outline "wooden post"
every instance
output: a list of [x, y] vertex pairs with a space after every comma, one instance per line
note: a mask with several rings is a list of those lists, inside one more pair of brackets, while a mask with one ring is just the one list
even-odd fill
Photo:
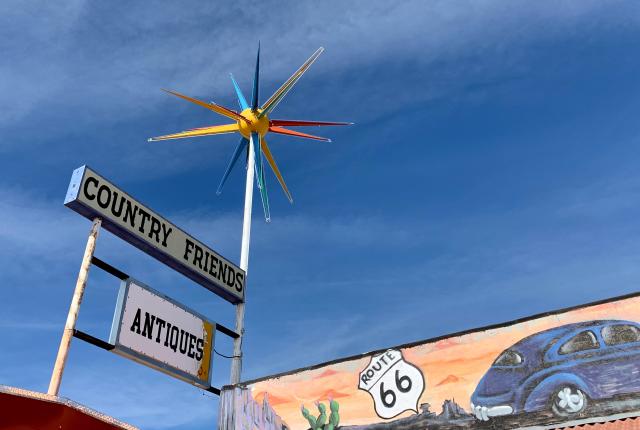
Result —
[[242, 367], [242, 340], [244, 333], [244, 303], [238, 303], [236, 306], [236, 323], [235, 327], [236, 331], [240, 336], [234, 340], [233, 356], [231, 370], [231, 384], [237, 384], [240, 382]]
[[101, 223], [101, 218], [95, 218], [88, 238], [83, 258], [78, 276], [74, 293], [69, 310], [68, 315], [53, 370], [48, 390], [48, 394], [57, 396], [58, 394], [63, 372], [65, 367], [69, 349], [79, 312], [92, 260]]

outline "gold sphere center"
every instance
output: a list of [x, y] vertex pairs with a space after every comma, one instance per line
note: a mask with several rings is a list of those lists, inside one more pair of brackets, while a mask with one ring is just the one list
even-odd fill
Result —
[[248, 108], [241, 112], [241, 115], [248, 120], [239, 120], [238, 123], [240, 133], [246, 138], [249, 139], [252, 132], [257, 132], [262, 137], [268, 132], [269, 126], [269, 120], [266, 114], [260, 118], [257, 117], [262, 110], [258, 109], [254, 111]]

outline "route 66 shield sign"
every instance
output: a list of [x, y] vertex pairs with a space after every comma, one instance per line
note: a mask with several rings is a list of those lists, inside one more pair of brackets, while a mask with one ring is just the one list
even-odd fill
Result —
[[425, 388], [424, 376], [419, 368], [405, 361], [400, 350], [390, 349], [382, 353], [373, 356], [369, 364], [359, 375], [359, 389], [366, 391], [373, 397], [375, 410], [378, 416], [384, 419], [390, 419], [408, 410], [418, 411], [418, 402]]

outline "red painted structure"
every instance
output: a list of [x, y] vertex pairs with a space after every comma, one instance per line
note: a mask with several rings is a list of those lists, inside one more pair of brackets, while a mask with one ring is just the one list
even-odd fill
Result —
[[558, 430], [563, 429], [575, 429], [582, 430], [580, 429], [589, 430], [640, 430], [640, 418], [636, 417], [631, 417], [627, 418], [624, 418], [613, 421], [600, 423], [589, 423], [568, 427], [559, 427]]
[[0, 430], [127, 430], [137, 430], [137, 428], [73, 402], [67, 399], [27, 390], [0, 385]]

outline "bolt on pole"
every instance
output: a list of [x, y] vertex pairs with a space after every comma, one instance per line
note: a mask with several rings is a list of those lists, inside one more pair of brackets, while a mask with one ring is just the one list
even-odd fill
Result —
[[69, 349], [75, 328], [84, 292], [93, 255], [95, 250], [96, 242], [102, 222], [100, 218], [95, 218], [90, 231], [72, 299], [54, 367], [48, 390], [48, 394], [57, 396], [59, 391], [62, 377], [66, 363]]

